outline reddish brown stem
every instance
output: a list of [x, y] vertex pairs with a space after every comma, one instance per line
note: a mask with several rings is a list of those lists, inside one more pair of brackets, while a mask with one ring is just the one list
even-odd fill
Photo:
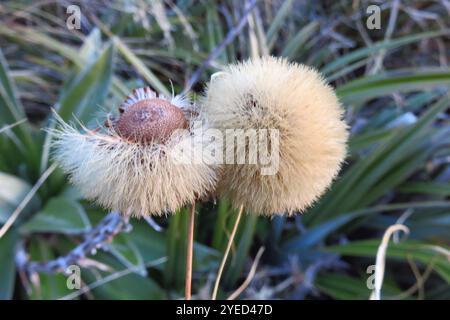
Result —
[[188, 225], [187, 245], [186, 262], [186, 274], [185, 281], [186, 279], [185, 288], [185, 300], [191, 300], [192, 282], [192, 272], [193, 250], [194, 229], [195, 221], [195, 203], [193, 203], [190, 211]]

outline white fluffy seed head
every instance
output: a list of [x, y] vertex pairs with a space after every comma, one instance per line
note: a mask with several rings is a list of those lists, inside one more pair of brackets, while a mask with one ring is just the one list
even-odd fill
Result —
[[235, 207], [243, 206], [248, 210], [256, 214], [270, 215], [287, 213], [292, 214], [307, 208], [324, 193], [338, 173], [346, 154], [346, 144], [348, 137], [347, 126], [342, 119], [343, 111], [333, 90], [315, 70], [306, 66], [288, 62], [283, 59], [268, 57], [230, 66], [226, 70], [211, 81], [203, 101], [205, 115], [213, 127], [221, 129], [277, 129], [279, 133], [279, 165], [277, 173], [273, 175], [261, 175], [261, 166], [257, 164], [225, 165], [218, 187], [219, 194], [227, 195]]
[[[94, 131], [83, 128], [85, 132], [80, 132], [59, 118], [59, 126], [51, 132], [54, 137], [53, 144], [54, 148], [53, 157], [69, 175], [72, 183], [76, 186], [86, 198], [94, 200], [103, 207], [133, 216], [160, 215], [174, 212], [182, 206], [193, 202], [198, 199], [206, 196], [214, 189], [216, 181], [216, 168], [203, 162], [189, 163], [181, 163], [173, 158], [173, 151], [181, 145], [188, 154], [191, 148], [199, 148], [195, 144], [190, 130], [178, 130], [162, 143], [137, 143], [124, 138], [109, 127]], [[170, 102], [178, 107], [180, 101], [186, 103], [184, 99], [174, 98]], [[198, 138], [195, 143], [204, 143]], [[138, 103], [142, 97], [131, 103]]]

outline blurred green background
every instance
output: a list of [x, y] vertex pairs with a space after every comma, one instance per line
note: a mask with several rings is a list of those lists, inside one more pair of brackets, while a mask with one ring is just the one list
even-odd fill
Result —
[[[388, 245], [382, 299], [450, 299], [450, 126], [448, 89], [450, 84], [450, 5], [448, 1], [322, 1], [262, 0], [258, 1], [124, 0], [120, 1], [1, 1], [0, 11], [0, 224], [5, 232], [0, 237], [0, 299], [162, 299], [183, 297], [185, 244], [187, 217], [186, 212], [152, 221], [130, 220], [131, 225], [98, 248], [74, 258], [81, 267], [82, 291], [67, 288], [67, 278], [56, 265], [38, 264], [69, 255], [74, 248], [98, 236], [96, 226], [108, 213], [81, 198], [50, 158], [50, 137], [44, 129], [53, 126], [51, 108], [55, 108], [64, 120], [71, 120], [74, 115], [88, 126], [102, 120], [105, 113], [116, 109], [131, 89], [148, 85], [160, 93], [180, 92], [190, 87], [193, 98], [201, 93], [210, 76], [227, 64], [254, 56], [272, 54], [317, 67], [335, 88], [346, 110], [346, 118], [351, 128], [349, 155], [339, 178], [318, 204], [302, 215], [269, 219], [247, 215], [243, 216], [218, 295], [224, 299], [245, 280], [261, 246], [265, 249], [252, 280], [238, 298], [259, 299], [368, 299], [371, 291], [368, 287], [377, 249], [386, 228], [398, 222], [409, 227], [410, 235]], [[225, 198], [198, 206], [194, 263], [194, 298], [207, 299], [235, 217]], [[367, 7], [373, 3], [380, 9], [380, 30], [367, 28]], [[73, 13], [66, 10], [69, 5], [80, 6], [80, 29], [70, 30], [66, 23]]]

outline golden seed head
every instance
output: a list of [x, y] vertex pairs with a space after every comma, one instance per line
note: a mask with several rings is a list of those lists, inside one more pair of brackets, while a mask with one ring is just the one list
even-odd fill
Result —
[[[224, 165], [218, 188], [218, 193], [227, 197], [236, 209], [243, 205], [248, 211], [269, 216], [284, 213], [292, 214], [304, 210], [313, 204], [328, 188], [338, 173], [345, 158], [348, 135], [347, 126], [343, 118], [344, 111], [334, 91], [317, 71], [309, 67], [289, 62], [283, 58], [265, 57], [229, 66], [221, 75], [213, 78], [208, 87], [203, 101], [205, 115], [212, 127], [222, 130], [233, 129], [249, 130], [268, 129], [277, 129], [279, 134], [278, 158], [274, 157], [273, 165], [276, 174], [262, 175], [260, 170], [266, 165], [260, 164]], [[248, 156], [248, 146], [226, 149], [227, 156], [233, 158], [236, 150]]]

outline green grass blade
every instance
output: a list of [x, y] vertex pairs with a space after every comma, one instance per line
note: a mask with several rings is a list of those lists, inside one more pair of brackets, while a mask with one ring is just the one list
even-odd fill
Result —
[[301, 29], [294, 38], [290, 40], [282, 51], [280, 55], [289, 58], [293, 58], [296, 54], [300, 48], [318, 29], [319, 23], [315, 21], [312, 21]]
[[368, 100], [372, 98], [391, 94], [395, 92], [406, 92], [416, 90], [421, 90], [425, 88], [442, 85], [450, 85], [450, 69], [428, 70], [422, 70], [412, 69], [410, 70], [399, 70], [388, 72], [382, 75], [368, 76], [351, 82], [339, 87], [336, 91], [338, 95], [344, 103], [351, 103]]
[[285, 0], [282, 5], [278, 11], [269, 28], [266, 36], [268, 44], [268, 49], [272, 49], [276, 42], [278, 34], [278, 32], [283, 26], [285, 22], [286, 17], [289, 15], [291, 8], [294, 2], [293, 0]]
[[62, 119], [67, 120], [74, 115], [82, 121], [87, 121], [96, 111], [97, 105], [102, 103], [108, 92], [112, 74], [114, 50], [114, 46], [110, 44], [93, 64], [86, 66], [77, 76], [64, 94], [60, 98], [58, 112]]
[[349, 66], [348, 64], [360, 59], [366, 58], [373, 55], [382, 50], [395, 48], [422, 40], [440, 36], [448, 34], [449, 30], [442, 30], [438, 31], [434, 31], [411, 35], [400, 38], [394, 39], [387, 41], [383, 41], [375, 43], [374, 45], [356, 50], [333, 61], [328, 64], [321, 69], [321, 72], [327, 75], [337, 70], [341, 67]]
[[[405, 260], [405, 263], [408, 256], [426, 265], [433, 263], [433, 267], [440, 276], [448, 283], [450, 283], [450, 264], [448, 261], [448, 257], [433, 250], [430, 245], [420, 242], [411, 240], [407, 240], [396, 244], [389, 244], [387, 251], [387, 258], [399, 258]], [[326, 248], [325, 250], [349, 256], [372, 257], [374, 262], [377, 250], [381, 240], [376, 240], [367, 240], [355, 241], [344, 245], [332, 246]], [[449, 250], [450, 248], [444, 248], [445, 250]], [[387, 262], [387, 266], [389, 267], [389, 262]]]
[[119, 51], [128, 62], [133, 65], [137, 72], [157, 91], [170, 98], [171, 94], [168, 90], [150, 69], [148, 69], [141, 59], [135, 55], [129, 47], [118, 37], [114, 37], [113, 40], [117, 47]]

